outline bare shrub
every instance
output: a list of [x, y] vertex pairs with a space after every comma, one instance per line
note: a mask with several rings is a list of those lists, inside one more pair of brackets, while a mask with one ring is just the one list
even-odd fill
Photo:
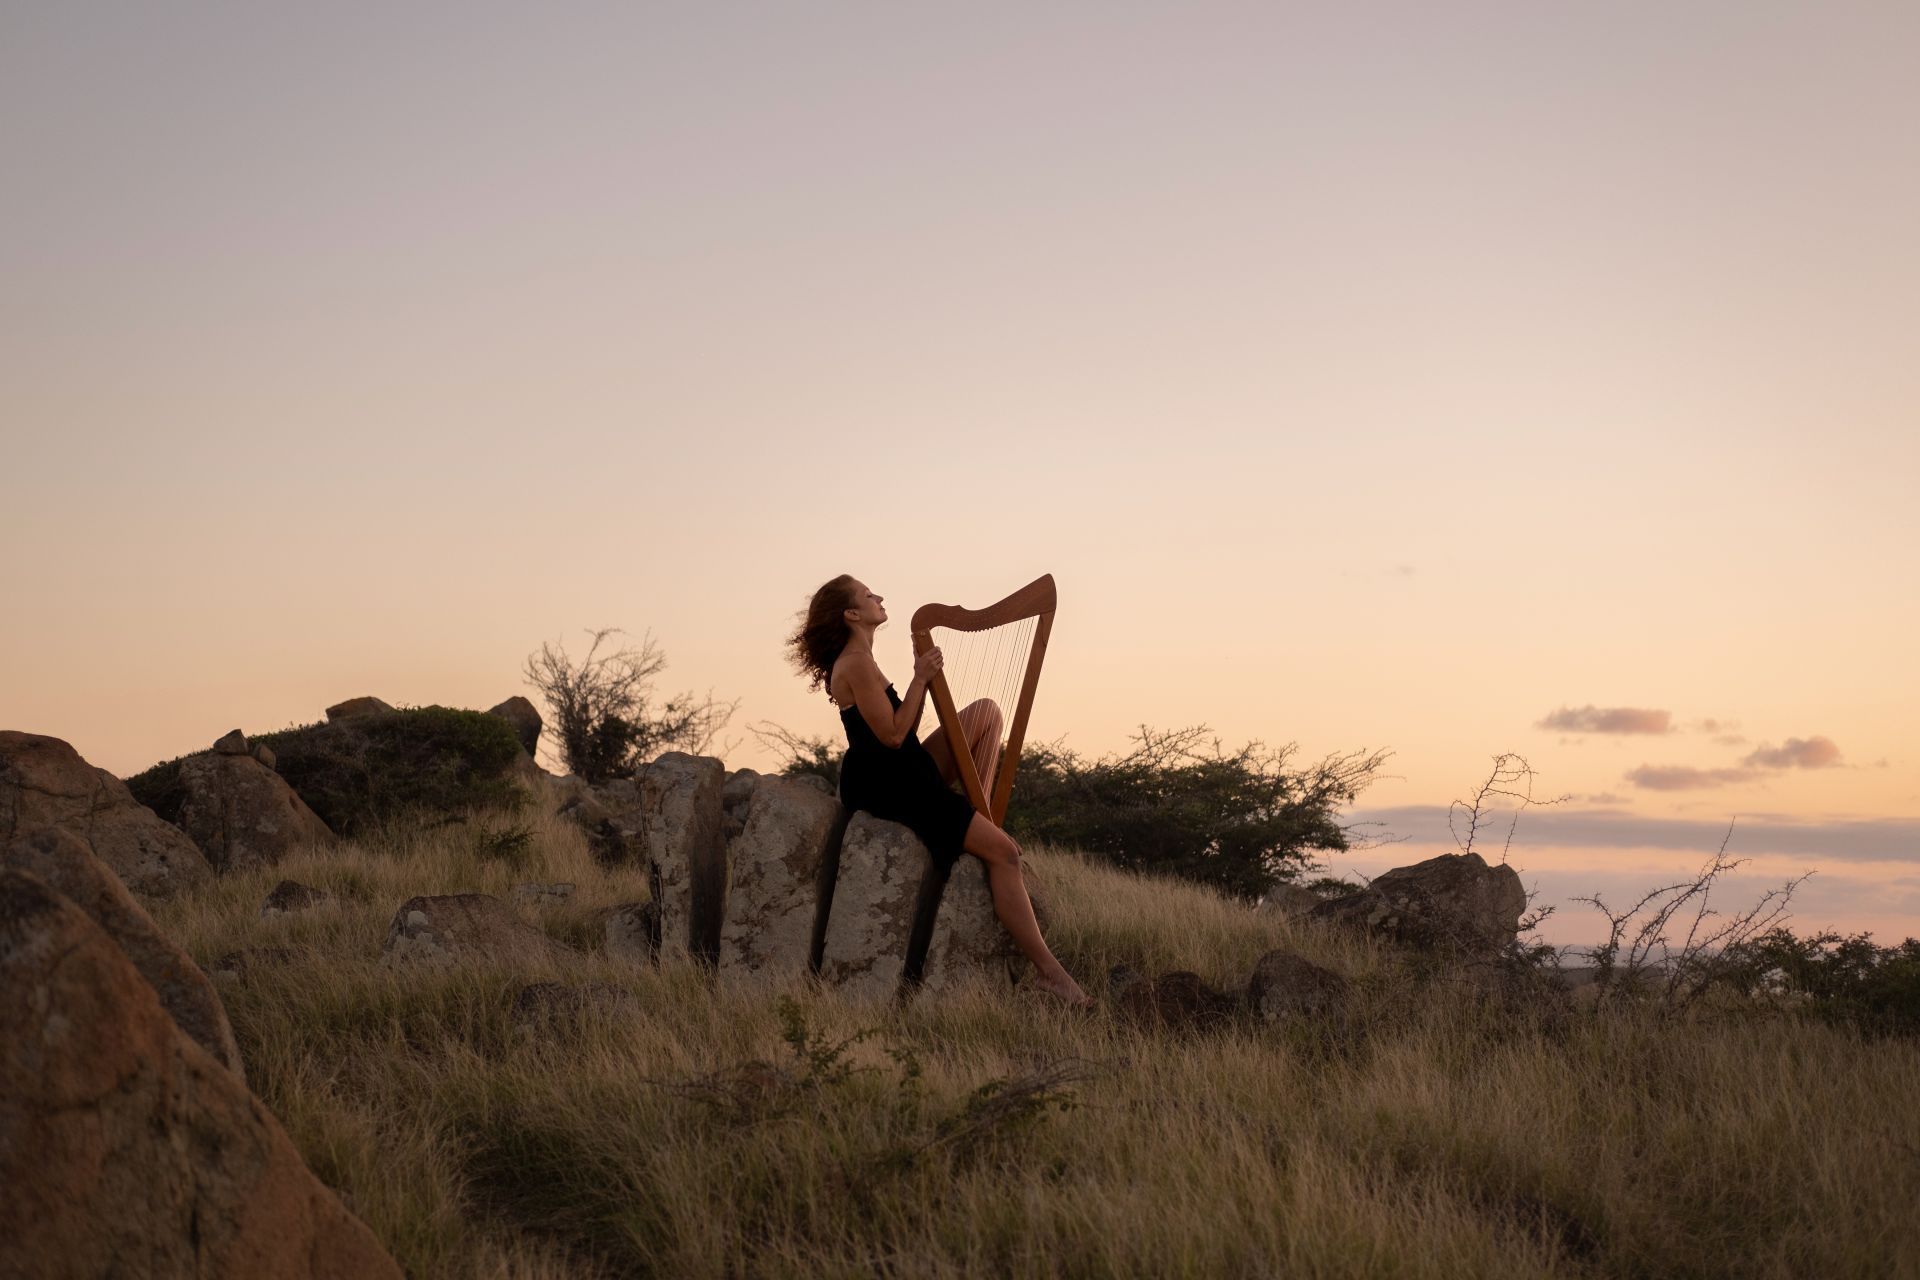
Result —
[[[638, 765], [669, 749], [710, 755], [716, 737], [738, 708], [738, 700], [717, 703], [710, 692], [702, 699], [687, 691], [667, 699], [656, 712], [652, 706], [654, 679], [667, 667], [666, 657], [649, 632], [638, 647], [627, 646], [604, 654], [600, 650], [609, 637], [626, 634], [616, 627], [588, 631], [592, 640], [586, 653], [576, 664], [563, 645], [544, 642], [538, 652], [528, 657], [524, 675], [548, 704], [560, 761], [566, 770], [594, 784], [632, 774]], [[738, 744], [728, 743], [719, 750], [723, 753]]]

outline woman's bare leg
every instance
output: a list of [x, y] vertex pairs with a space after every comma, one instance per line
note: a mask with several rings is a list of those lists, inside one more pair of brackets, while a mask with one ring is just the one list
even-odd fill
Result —
[[1021, 871], [1019, 846], [1000, 828], [979, 813], [974, 814], [962, 848], [985, 861], [996, 915], [1018, 946], [1039, 972], [1039, 984], [1045, 989], [1077, 1005], [1092, 1003], [1090, 998], [1053, 955], [1039, 929]]

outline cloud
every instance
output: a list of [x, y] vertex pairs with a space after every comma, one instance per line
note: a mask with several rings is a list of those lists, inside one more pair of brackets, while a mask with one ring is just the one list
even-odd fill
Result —
[[1581, 733], [1660, 734], [1671, 732], [1670, 713], [1664, 710], [1619, 707], [1603, 708], [1589, 705], [1578, 709], [1563, 707], [1548, 714], [1534, 727]]
[[1607, 792], [1593, 793], [1575, 798], [1588, 803], [1602, 805], [1616, 805], [1626, 803], [1627, 797], [1609, 791]]
[[1744, 744], [1749, 740], [1743, 735], [1735, 733], [1717, 734], [1711, 739], [1715, 744], [1731, 746]]
[[1840, 750], [1830, 739], [1817, 735], [1806, 739], [1790, 738], [1779, 748], [1760, 747], [1742, 760], [1744, 765], [1768, 768], [1819, 768], [1835, 766], [1840, 762]]
[[[1672, 849], [1711, 854], [1734, 827], [1727, 848], [1730, 856], [1767, 853], [1822, 856], [1849, 861], [1898, 861], [1920, 866], [1920, 818], [1862, 818], [1804, 822], [1744, 815], [1715, 819], [1641, 817], [1616, 811], [1533, 807], [1522, 812], [1512, 838], [1515, 850], [1549, 847]], [[1410, 844], [1457, 852], [1447, 806], [1425, 805], [1353, 810], [1351, 819], [1382, 823], [1386, 834], [1407, 836]], [[1491, 859], [1497, 857], [1513, 815], [1510, 809], [1483, 820], [1482, 833], [1499, 839], [1476, 847]], [[1395, 857], [1396, 866], [1418, 859]], [[1412, 851], [1396, 846], [1394, 854]]]
[[1666, 791], [1712, 788], [1751, 780], [1756, 772], [1749, 768], [1726, 768], [1704, 769], [1682, 765], [1655, 765], [1647, 764], [1630, 771], [1624, 777], [1635, 786], [1643, 789]]

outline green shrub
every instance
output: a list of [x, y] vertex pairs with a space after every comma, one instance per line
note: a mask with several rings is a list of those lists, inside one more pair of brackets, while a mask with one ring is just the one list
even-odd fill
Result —
[[1871, 941], [1871, 932], [1848, 936], [1826, 930], [1803, 938], [1780, 926], [1759, 937], [1728, 949], [1716, 966], [1727, 982], [1748, 995], [1767, 993], [1805, 999], [1822, 1016], [1874, 1033], [1920, 1034], [1920, 941], [1910, 937], [1897, 947], [1881, 947]]
[[[478, 806], [517, 807], [524, 798], [511, 769], [523, 752], [513, 727], [506, 719], [482, 712], [429, 706], [374, 713], [260, 734], [249, 739], [274, 751], [277, 772], [336, 834], [349, 835], [406, 812], [453, 815]], [[156, 765], [126, 781], [135, 798], [169, 821], [176, 821], [184, 795], [178, 781], [182, 757]]]

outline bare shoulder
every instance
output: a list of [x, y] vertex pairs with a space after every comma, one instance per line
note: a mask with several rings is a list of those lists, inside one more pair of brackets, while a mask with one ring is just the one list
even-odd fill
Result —
[[884, 690], [885, 680], [871, 652], [850, 650], [842, 653], [835, 663], [829, 678], [828, 691], [835, 701], [845, 705], [852, 705], [861, 690], [869, 688]]

